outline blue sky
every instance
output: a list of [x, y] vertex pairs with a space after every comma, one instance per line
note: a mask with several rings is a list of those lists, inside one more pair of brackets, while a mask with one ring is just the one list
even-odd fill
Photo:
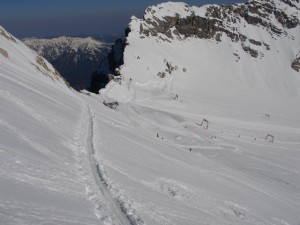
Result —
[[[4, 27], [10, 32], [19, 38], [30, 37], [34, 36], [39, 37], [67, 35], [92, 35], [123, 34], [132, 14], [141, 17], [146, 7], [150, 5], [155, 5], [164, 1], [162, 0], [159, 1], [155, 0], [152, 1], [142, 0], [68, 0], [0, 0], [0, 25]], [[200, 6], [206, 4], [232, 4], [238, 2], [245, 2], [245, 0], [186, 0], [185, 2], [190, 5]]]

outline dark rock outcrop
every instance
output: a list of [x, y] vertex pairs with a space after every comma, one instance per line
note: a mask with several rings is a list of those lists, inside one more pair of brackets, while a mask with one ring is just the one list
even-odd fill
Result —
[[[237, 63], [245, 52], [255, 61], [264, 58], [267, 51], [272, 51], [270, 37], [274, 40], [285, 38], [295, 41], [295, 38], [289, 30], [298, 29], [300, 24], [299, 19], [299, 0], [250, 0], [244, 4], [239, 4], [227, 6], [223, 5], [208, 5], [200, 8], [194, 7], [190, 7], [183, 3], [175, 3], [169, 2], [149, 7], [145, 10], [144, 19], [139, 19], [132, 16], [130, 25], [125, 32], [127, 37], [132, 32], [142, 39], [151, 38], [158, 42], [171, 42], [174, 40], [187, 40], [191, 38], [205, 39], [218, 44], [226, 39], [235, 44], [235, 46], [240, 46], [241, 52], [232, 52]], [[123, 64], [123, 52], [125, 47], [126, 39], [124, 41], [118, 40], [110, 53], [101, 63], [99, 70], [93, 74], [91, 85], [89, 90], [96, 93], [109, 82], [108, 74], [119, 75], [117, 68]], [[157, 75], [162, 78], [171, 73], [168, 65], [166, 65], [166, 70], [159, 71]], [[299, 61], [297, 57], [291, 66], [297, 71], [299, 69], [298, 65]], [[263, 30], [263, 35], [251, 35], [251, 29], [255, 34], [255, 29]]]
[[98, 94], [99, 90], [102, 88], [104, 88], [109, 81], [109, 76], [110, 74], [115, 75], [119, 75], [118, 72], [117, 68], [123, 64], [123, 54], [125, 46], [125, 41], [121, 39], [118, 39], [112, 47], [110, 52], [101, 62], [98, 70], [93, 72], [90, 85], [89, 87], [89, 91]]
[[4, 30], [0, 28], [0, 35], [6, 38], [6, 39], [15, 43], [17, 43], [16, 39], [11, 35]]
[[[245, 21], [248, 25], [261, 27], [269, 32], [273, 36], [280, 36], [285, 34], [285, 29], [293, 29], [299, 25], [299, 19], [294, 15], [289, 15], [283, 10], [277, 7], [273, 1], [251, 0], [244, 4], [240, 4], [231, 6], [217, 5], [213, 5], [207, 6], [205, 15], [198, 15], [195, 12], [191, 11], [189, 15], [182, 17], [176, 13], [175, 16], [166, 16], [161, 18], [155, 17], [156, 9], [150, 6], [145, 12], [146, 16], [152, 13], [154, 16], [149, 16], [145, 17], [143, 23], [140, 24], [140, 32], [141, 38], [152, 36], [162, 39], [180, 39], [192, 37], [195, 37], [203, 39], [214, 39], [219, 42], [224, 34], [234, 42], [240, 42], [242, 45], [244, 50], [253, 57], [257, 57], [258, 53], [249, 46], [244, 46], [244, 44], [248, 39], [235, 25], [244, 23]], [[295, 3], [299, 0], [282, 0], [283, 3], [290, 7], [298, 9]], [[249, 39], [249, 43], [253, 45], [261, 46], [263, 43], [259, 40]], [[190, 11], [189, 7], [185, 4], [185, 11]], [[276, 19], [280, 25], [274, 23], [274, 19]]]
[[300, 72], [300, 52], [299, 52], [295, 59], [292, 63], [291, 66], [295, 71]]
[[0, 48], [0, 55], [1, 55], [6, 58], [9, 58], [8, 52], [4, 49], [2, 48]]

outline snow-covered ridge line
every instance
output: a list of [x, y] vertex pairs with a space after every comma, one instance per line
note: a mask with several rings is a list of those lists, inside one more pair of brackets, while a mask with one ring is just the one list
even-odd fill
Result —
[[[26, 46], [19, 40], [9, 33], [2, 27], [0, 25], [0, 56], [4, 56], [5, 60], [3, 61], [4, 65], [11, 66], [11, 64], [15, 63], [19, 65], [25, 64], [27, 66], [23, 68], [25, 74], [27, 70], [33, 70], [33, 69], [59, 83], [63, 83], [65, 85], [69, 86], [67, 82], [63, 79], [56, 69], [44, 58], [38, 55], [33, 51]], [[31, 66], [27, 67], [29, 63]]]
[[[300, 208], [299, 151], [300, 130], [299, 111], [299, 74], [288, 66], [294, 58], [300, 34], [295, 39], [284, 42], [268, 39], [272, 45], [269, 54], [260, 60], [247, 55], [238, 44], [226, 38], [221, 42], [193, 38], [168, 42], [149, 37], [143, 39], [131, 32], [127, 39], [124, 64], [119, 71], [123, 77], [114, 79], [101, 97], [84, 91], [82, 95], [71, 90], [39, 72], [31, 63], [36, 60], [36, 55], [27, 48], [0, 36], [0, 48], [5, 49], [9, 57], [0, 56], [0, 224], [11, 225], [21, 224], [100, 225], [130, 224], [169, 225], [195, 224], [228, 225], [294, 225], [299, 223]], [[101, 103], [106, 97], [119, 101], [114, 110]], [[232, 54], [238, 52], [241, 59], [237, 62]], [[251, 34], [263, 35], [255, 30]], [[268, 134], [273, 135], [274, 139], [268, 139]]]
[[110, 49], [110, 44], [101, 42], [90, 37], [85, 38], [65, 37], [59, 37], [51, 39], [46, 39], [28, 38], [23, 40], [26, 45], [51, 62], [54, 66], [70, 84], [73, 88], [77, 90], [86, 89], [90, 86], [91, 77], [93, 72], [97, 70], [99, 64], [102, 60], [107, 54]]
[[[273, 0], [271, 1], [260, 1], [252, 0], [244, 4], [240, 4], [228, 6], [222, 5], [207, 5], [200, 7], [191, 7], [183, 3], [176, 3], [172, 2], [162, 3], [156, 6], [152, 6], [146, 9], [143, 21], [133, 17], [129, 27], [132, 32], [138, 32], [141, 38], [153, 37], [157, 39], [164, 40], [170, 42], [175, 39], [180, 40], [196, 37], [202, 39], [210, 39], [219, 42], [226, 36], [234, 42], [238, 42], [242, 45], [243, 50], [253, 57], [258, 58], [263, 57], [263, 53], [257, 50], [257, 46], [264, 46], [267, 51], [270, 45], [266, 40], [261, 40], [261, 37], [251, 34], [249, 30], [258, 29], [264, 29], [275, 39], [282, 36], [291, 39], [296, 38], [292, 35], [288, 35], [288, 30], [295, 30], [299, 23], [299, 3], [295, 2], [296, 6], [288, 1]], [[249, 42], [255, 46], [249, 46]]]
[[[278, 60], [283, 67], [280, 73], [286, 68], [291, 73], [298, 72], [299, 59], [298, 55], [300, 50], [298, 40], [299, 36], [300, 15], [299, 11], [300, 7], [298, 0], [272, 0], [268, 1], [252, 0], [243, 4], [227, 5], [206, 5], [201, 7], [189, 6], [185, 3], [171, 2], [162, 3], [155, 6], [151, 6], [146, 9], [143, 18], [139, 19], [133, 16], [126, 31], [127, 35], [126, 39], [118, 49], [126, 49], [119, 56], [125, 56], [124, 63], [114, 60], [113, 57], [107, 57], [99, 67], [97, 79], [94, 79], [95, 88], [91, 91], [98, 93], [99, 89], [104, 87], [109, 79], [105, 79], [109, 74], [122, 75], [132, 72], [128, 69], [132, 57], [136, 67], [142, 67], [143, 61], [146, 65], [140, 69], [132, 70], [133, 75], [136, 71], [145, 74], [154, 73], [160, 77], [167, 77], [171, 73], [187, 72], [186, 65], [179, 66], [180, 63], [174, 63], [169, 57], [168, 51], [175, 55], [191, 55], [192, 48], [199, 48], [199, 51], [207, 52], [212, 58], [204, 60], [193, 57], [183, 57], [183, 61], [187, 61], [201, 67], [212, 67], [212, 63], [219, 65], [233, 65], [231, 73], [236, 74], [249, 69], [235, 68], [236, 63], [248, 64], [264, 64], [268, 73], [269, 68], [274, 66], [267, 66]], [[216, 60], [217, 54], [212, 48], [217, 45], [224, 46], [223, 54], [226, 60], [220, 59]], [[137, 49], [127, 54], [128, 49], [148, 48], [149, 54], [140, 53]], [[160, 52], [157, 57], [150, 45], [163, 45], [155, 51]], [[253, 81], [253, 73], [246, 78]], [[291, 88], [291, 94], [295, 96], [295, 89]], [[161, 70], [151, 71], [155, 66]], [[200, 73], [204, 70], [200, 69], [194, 73]], [[236, 75], [235, 81], [239, 79], [240, 75]], [[277, 82], [270, 76], [271, 82]], [[112, 49], [111, 56], [116, 53]], [[271, 59], [275, 54], [276, 60]], [[205, 43], [212, 46], [208, 48]], [[267, 58], [268, 64], [263, 60]], [[280, 70], [275, 70], [276, 75]], [[201, 44], [205, 47], [200, 48]], [[220, 72], [216, 69], [215, 73]]]
[[96, 40], [91, 37], [82, 38], [78, 37], [72, 37], [62, 36], [57, 38], [49, 39], [27, 38], [23, 39], [23, 42], [27, 45], [37, 50], [39, 54], [41, 54], [44, 48], [50, 47], [54, 48], [56, 47], [58, 52], [60, 52], [67, 48], [71, 49], [75, 51], [87, 49], [95, 49], [107, 47], [109, 46], [109, 44]]
[[[225, 89], [223, 85], [228, 82], [228, 92], [232, 84], [237, 90], [240, 82], [252, 87], [259, 88], [266, 86], [276, 92], [274, 85], [278, 87], [277, 91], [285, 92], [292, 96], [299, 96], [299, 87], [293, 83], [300, 83], [296, 72], [298, 67], [297, 60], [299, 49], [299, 5], [298, 1], [292, 1], [295, 6], [286, 1], [275, 0], [269, 1], [254, 1], [230, 6], [207, 5], [202, 7], [191, 7], [183, 3], [168, 2], [147, 8], [143, 20], [133, 17], [129, 25], [129, 30], [124, 53], [124, 64], [118, 72], [124, 76], [126, 83], [129, 83], [130, 78], [134, 78], [134, 82], [144, 83], [153, 82], [160, 82], [162, 86], [167, 83], [172, 83], [174, 79], [187, 81], [192, 79], [201, 86], [200, 80], [204, 84], [209, 80], [211, 84], [220, 84], [219, 90]], [[230, 79], [223, 82], [221, 74]], [[138, 49], [148, 47], [148, 51], [143, 52]], [[289, 76], [282, 76], [283, 72], [288, 70]], [[182, 89], [184, 85], [178, 84]], [[196, 75], [199, 79], [197, 82]]]
[[[73, 143], [73, 134], [77, 119], [77, 112], [81, 112], [81, 106], [74, 90], [70, 89], [62, 78], [48, 61], [29, 48], [0, 26], [0, 47], [1, 51], [0, 56], [0, 167], [0, 224], [12, 225], [17, 224], [60, 224], [71, 225], [91, 224], [95, 225], [99, 223], [85, 194], [84, 184], [80, 182], [75, 165], [75, 150]], [[3, 57], [3, 51], [8, 55]]]

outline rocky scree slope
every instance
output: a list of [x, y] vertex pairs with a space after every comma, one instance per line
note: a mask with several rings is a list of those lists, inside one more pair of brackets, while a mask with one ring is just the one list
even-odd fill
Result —
[[64, 77], [70, 84], [73, 88], [77, 90], [86, 89], [89, 85], [91, 78], [91, 73], [98, 68], [98, 66], [105, 56], [106, 56], [110, 49], [110, 44], [104, 43], [96, 40], [90, 37], [86, 38], [58, 37], [59, 38], [47, 39], [43, 39], [29, 38], [23, 40], [26, 45], [37, 52], [40, 55], [46, 58]]

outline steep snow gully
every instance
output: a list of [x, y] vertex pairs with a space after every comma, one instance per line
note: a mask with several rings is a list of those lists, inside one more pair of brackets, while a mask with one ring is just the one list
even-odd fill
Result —
[[94, 140], [95, 118], [89, 105], [83, 105], [83, 110], [81, 118], [78, 124], [77, 132], [75, 138], [75, 143], [77, 147], [76, 155], [80, 174], [86, 186], [86, 192], [90, 200], [94, 204], [96, 217], [104, 224], [125, 225], [140, 225], [144, 224], [142, 220], [139, 216], [133, 214], [131, 209], [127, 207], [126, 203], [115, 193], [118, 192], [116, 185], [108, 177], [104, 167], [99, 160], [99, 151], [95, 150]]

